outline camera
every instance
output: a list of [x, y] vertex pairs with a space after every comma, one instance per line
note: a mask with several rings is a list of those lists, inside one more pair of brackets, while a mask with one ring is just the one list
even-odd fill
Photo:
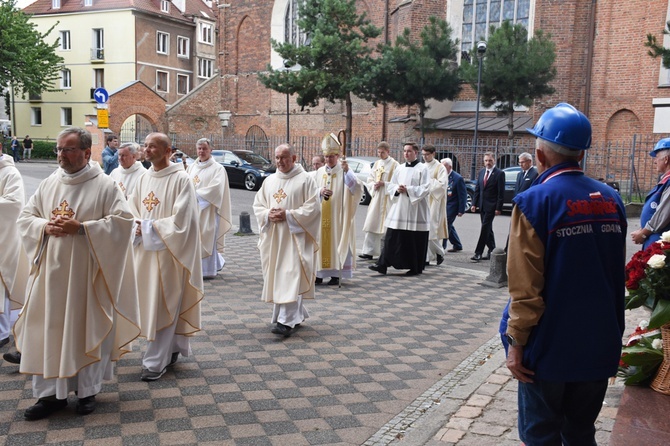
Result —
[[477, 44], [477, 52], [481, 54], [485, 53], [487, 48], [487, 43], [484, 41], [479, 41]]

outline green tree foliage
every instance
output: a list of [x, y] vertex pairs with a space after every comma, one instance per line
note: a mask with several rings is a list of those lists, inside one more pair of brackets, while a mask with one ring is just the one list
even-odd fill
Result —
[[420, 39], [411, 39], [411, 30], [407, 28], [397, 37], [395, 45], [381, 44], [378, 49], [380, 57], [368, 61], [369, 66], [366, 70], [363, 97], [376, 103], [381, 102], [394, 104], [398, 106], [418, 106], [422, 141], [424, 137], [424, 118], [430, 98], [440, 101], [454, 99], [460, 91], [460, 80], [456, 62], [458, 42], [452, 39], [452, 29], [446, 21], [431, 16], [428, 23], [420, 33]]
[[[662, 57], [662, 64], [665, 69], [670, 69], [670, 49], [666, 48], [661, 45], [659, 45], [655, 36], [651, 34], [647, 34], [647, 42], [645, 42], [645, 46], [649, 48], [648, 54], [653, 58]], [[670, 35], [670, 21], [666, 22], [666, 27], [663, 31], [663, 35]]]
[[7, 1], [3, 0], [0, 5], [0, 85], [11, 85], [16, 93], [24, 96], [28, 93], [38, 94], [44, 91], [53, 91], [54, 81], [60, 77], [59, 72], [63, 59], [54, 52], [59, 43], [47, 44], [44, 39], [53, 31], [53, 27], [43, 34], [38, 31], [35, 24], [29, 21], [30, 17], [14, 6], [14, 1]]
[[[482, 67], [481, 92], [481, 102], [486, 108], [494, 105], [497, 112], [508, 117], [508, 137], [513, 138], [514, 132], [513, 123], [515, 106], [531, 106], [534, 100], [555, 91], [549, 84], [556, 77], [556, 69], [553, 65], [555, 60], [555, 44], [540, 30], [536, 31], [535, 36], [530, 39], [524, 26], [520, 24], [514, 25], [506, 21], [498, 28], [491, 27], [487, 48]], [[476, 91], [479, 59], [476, 54], [476, 47], [470, 53], [470, 62], [463, 62], [461, 67], [464, 78]]]
[[333, 102], [344, 100], [346, 108], [346, 131], [347, 141], [351, 142], [352, 116], [352, 95], [360, 93], [362, 81], [361, 71], [372, 50], [367, 44], [369, 40], [380, 36], [381, 29], [372, 25], [364, 13], [359, 15], [356, 10], [356, 0], [306, 0], [300, 3], [298, 25], [301, 31], [309, 37], [309, 44], [297, 46], [287, 42], [272, 41], [273, 48], [283, 59], [300, 68], [295, 70], [276, 70], [268, 65], [268, 72], [259, 75], [259, 79], [266, 87], [282, 93], [297, 94], [297, 103], [301, 106], [316, 106], [321, 98]]

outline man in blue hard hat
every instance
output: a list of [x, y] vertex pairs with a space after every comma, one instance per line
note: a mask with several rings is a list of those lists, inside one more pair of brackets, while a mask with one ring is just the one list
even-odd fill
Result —
[[643, 244], [642, 249], [645, 249], [652, 243], [659, 240], [662, 234], [670, 229], [670, 138], [664, 138], [659, 141], [649, 155], [654, 158], [657, 171], [661, 176], [657, 185], [651, 190], [647, 196], [641, 213], [640, 222], [641, 228], [631, 233], [632, 240], [637, 244]]
[[511, 298], [506, 336], [509, 346], [507, 365], [514, 378], [518, 379], [518, 422], [520, 439], [527, 445], [595, 445], [595, 421], [602, 406], [609, 378], [617, 374], [624, 324], [625, 256], [626, 216], [621, 198], [612, 187], [585, 176], [579, 164], [591, 142], [591, 125], [586, 116], [569, 104], [562, 103], [544, 113], [530, 132], [536, 137], [536, 158], [539, 176], [532, 187], [516, 196], [512, 215], [508, 255], [509, 290]]

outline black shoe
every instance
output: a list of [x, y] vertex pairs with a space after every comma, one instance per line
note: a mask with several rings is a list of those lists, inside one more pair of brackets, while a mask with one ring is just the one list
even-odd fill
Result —
[[415, 276], [421, 273], [418, 272], [413, 270], [410, 270], [405, 273], [406, 276]]
[[322, 284], [323, 280], [322, 278], [317, 277], [315, 280], [315, 284]]
[[339, 282], [339, 278], [335, 277], [331, 277], [330, 281], [326, 284], [329, 285], [339, 285], [340, 281]]
[[141, 372], [141, 380], [146, 382], [155, 381], [159, 379], [165, 374], [166, 370], [166, 368], [159, 372], [154, 372], [149, 370], [145, 368], [143, 368]]
[[3, 359], [8, 362], [14, 364], [20, 364], [21, 360], [21, 353], [17, 351], [18, 352], [8, 352], [3, 355]]
[[438, 266], [442, 264], [444, 260], [444, 257], [440, 255], [437, 255], [437, 258], [436, 263]]
[[478, 262], [483, 259], [481, 254], [476, 254], [470, 259], [473, 261]]
[[9, 337], [6, 338], [1, 340], [0, 341], [0, 348], [3, 347], [9, 343]]
[[44, 399], [40, 398], [35, 405], [28, 408], [24, 413], [24, 418], [29, 421], [39, 420], [44, 418], [55, 412], [64, 408], [68, 405], [67, 399]]
[[462, 248], [458, 249], [456, 248], [452, 248], [448, 250], [447, 251], [447, 252], [452, 253], [458, 252], [462, 251]]
[[426, 261], [424, 265], [426, 266], [430, 266], [430, 262], [428, 261]]
[[377, 272], [381, 274], [386, 275], [387, 271], [387, 267], [376, 264], [373, 264], [368, 266], [369, 269]]
[[179, 356], [179, 352], [174, 352], [173, 354], [172, 352], [171, 360], [168, 366], [173, 366], [178, 360]]
[[361, 254], [357, 256], [361, 259], [368, 260], [372, 260], [373, 258], [373, 256], [371, 255], [365, 254]]
[[290, 337], [292, 333], [293, 329], [290, 327], [281, 323], [277, 322], [276, 326], [271, 329], [271, 333], [281, 335], [285, 337]]
[[486, 255], [487, 256], [482, 256], [482, 260], [490, 260], [491, 256], [491, 251], [488, 251]]
[[76, 412], [81, 415], [87, 415], [93, 412], [96, 406], [95, 395], [93, 395], [88, 397], [79, 399], [76, 408]]

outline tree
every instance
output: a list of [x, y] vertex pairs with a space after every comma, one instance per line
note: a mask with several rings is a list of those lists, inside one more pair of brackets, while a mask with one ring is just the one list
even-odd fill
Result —
[[23, 97], [27, 93], [39, 94], [43, 91], [53, 91], [54, 81], [61, 77], [59, 72], [63, 59], [55, 54], [55, 50], [58, 46], [58, 41], [52, 44], [45, 43], [45, 39], [56, 25], [43, 34], [38, 31], [35, 24], [29, 21], [30, 17], [15, 7], [14, 1], [1, 1], [0, 6], [0, 62], [0, 85], [11, 85], [15, 93], [20, 93]]
[[[658, 44], [656, 37], [650, 33], [647, 36], [647, 42], [645, 42], [645, 46], [649, 48], [648, 54], [653, 58], [662, 57], [662, 64], [665, 69], [670, 69], [670, 49], [664, 47]], [[670, 35], [670, 21], [666, 22], [666, 27], [663, 31], [663, 35]]]
[[[555, 91], [549, 84], [556, 77], [556, 69], [553, 65], [555, 60], [555, 44], [541, 30], [537, 30], [534, 37], [530, 39], [524, 26], [520, 24], [513, 25], [506, 20], [499, 28], [491, 27], [485, 58], [482, 68], [480, 92], [482, 104], [486, 107], [495, 106], [495, 110], [508, 118], [508, 138], [513, 138], [514, 106], [531, 106], [534, 100]], [[472, 48], [470, 55], [470, 62], [463, 63], [461, 67], [464, 79], [476, 90], [477, 86], [478, 66], [480, 60], [476, 55], [476, 48]]]
[[281, 43], [273, 40], [272, 47], [287, 63], [299, 66], [298, 70], [276, 70], [268, 65], [268, 73], [261, 73], [258, 78], [268, 88], [282, 93], [297, 94], [297, 102], [301, 107], [318, 105], [319, 99], [326, 99], [332, 102], [344, 100], [346, 109], [346, 130], [347, 144], [351, 142], [352, 126], [352, 94], [356, 95], [361, 89], [362, 80], [361, 73], [364, 61], [370, 57], [372, 50], [367, 44], [369, 40], [380, 36], [381, 30], [370, 23], [365, 14], [357, 14], [355, 0], [306, 0], [300, 3], [298, 25], [301, 31], [309, 37], [309, 44], [299, 46], [288, 42]]
[[398, 106], [418, 105], [422, 140], [424, 140], [424, 118], [428, 100], [433, 99], [440, 101], [455, 98], [460, 90], [460, 80], [456, 62], [458, 42], [451, 39], [452, 30], [447, 22], [431, 16], [428, 23], [420, 33], [420, 43], [411, 39], [411, 31], [407, 28], [396, 39], [395, 45], [381, 44], [378, 49], [381, 57], [369, 61], [362, 96], [376, 104], [377, 102], [392, 103]]

